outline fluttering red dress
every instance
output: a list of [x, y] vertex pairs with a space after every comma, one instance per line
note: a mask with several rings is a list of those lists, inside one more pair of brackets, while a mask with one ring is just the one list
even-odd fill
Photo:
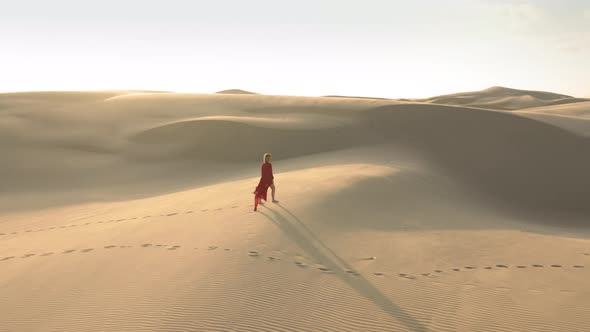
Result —
[[268, 162], [263, 162], [261, 169], [261, 178], [258, 185], [255, 190], [255, 198], [254, 211], [256, 211], [261, 199], [267, 200], [267, 193], [268, 189], [273, 183], [274, 178], [272, 170], [272, 164]]

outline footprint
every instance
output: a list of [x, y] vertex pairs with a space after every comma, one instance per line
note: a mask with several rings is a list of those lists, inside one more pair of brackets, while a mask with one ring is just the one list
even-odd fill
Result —
[[256, 251], [249, 251], [248, 254], [250, 256], [259, 256], [259, 253]]
[[140, 245], [145, 248], [145, 247], [149, 247], [153, 245], [151, 244], [148, 243]]
[[221, 209], [223, 208], [219, 208], [215, 209], [215, 211], [223, 210]]
[[218, 248], [217, 246], [210, 246], [209, 245], [208, 250], [214, 250]]
[[23, 255], [22, 258], [26, 258], [31, 257], [37, 255], [35, 254], [25, 254], [27, 255]]
[[499, 264], [497, 265], [496, 266], [496, 267], [503, 268], [508, 268], [508, 266], [506, 265]]
[[475, 267], [469, 266], [465, 266], [466, 269], [477, 269]]
[[483, 268], [489, 270], [493, 269], [491, 266], [487, 266], [485, 267]]
[[208, 211], [208, 209], [204, 209], [199, 211], [204, 212]]
[[444, 271], [440, 270], [435, 270], [434, 272], [438, 273], [442, 273]]
[[9, 260], [15, 258], [14, 256], [8, 256], [6, 257], [5, 257], [1, 259], [0, 260], [0, 261], [4, 261]]
[[306, 264], [302, 262], [295, 262], [296, 265], [300, 267], [307, 267], [307, 264]]
[[124, 221], [127, 219], [118, 219], [120, 220], [114, 220], [117, 222]]
[[89, 252], [95, 250], [92, 248], [89, 248], [81, 250], [81, 252]]
[[324, 272], [333, 272], [332, 270], [326, 267], [319, 267], [318, 269]]
[[46, 252], [48, 253], [44, 253], [39, 256], [49, 256], [55, 253], [51, 252]]
[[372, 256], [372, 257], [361, 258], [361, 260], [376, 260], [376, 257]]
[[559, 268], [563, 266], [559, 265], [555, 264], [556, 265], [551, 265], [551, 267]]
[[360, 274], [358, 272], [351, 270], [347, 270], [349, 269], [343, 271], [346, 271], [344, 272], [351, 274], [355, 276], [359, 276]]
[[233, 206], [230, 208], [235, 209], [233, 208], [238, 208], [240, 206]]
[[280, 258], [277, 258], [272, 256], [268, 256], [267, 258], [269, 261], [280, 260]]
[[384, 276], [384, 273], [380, 272], [374, 272], [373, 274], [377, 276]]
[[92, 223], [90, 222], [88, 222], [83, 225], [88, 225]]
[[577, 268], [584, 268], [584, 266], [579, 265], [575, 265], [572, 267]]
[[109, 246], [104, 246], [105, 249], [109, 249], [117, 247], [116, 245], [107, 245]]
[[179, 214], [177, 213], [171, 213], [169, 214], [165, 215], [167, 216], [173, 216]]
[[225, 248], [224, 251], [231, 251], [231, 249], [229, 248]]
[[416, 279], [416, 277], [403, 273], [401, 273], [397, 275], [403, 278], [410, 279], [414, 280], [412, 279]]
[[461, 270], [457, 268], [453, 268], [452, 270], [454, 271], [458, 271], [457, 272]]
[[427, 277], [429, 277], [434, 276], [430, 273], [422, 273], [421, 275]]
[[190, 214], [194, 212], [192, 211], [189, 211], [185, 212], [185, 214]]
[[531, 266], [539, 268], [545, 267], [542, 265], [538, 264], [534, 264]]
[[32, 230], [27, 230], [24, 232], [32, 232]]
[[137, 218], [138, 217], [134, 217], [129, 220], [136, 220]]
[[0, 236], [5, 235], [5, 233], [0, 233]]
[[523, 265], [519, 265], [515, 267], [518, 267], [516, 268], [523, 269], [527, 267]]
[[73, 251], [77, 251], [75, 250], [71, 249], [73, 250], [66, 250], [61, 253], [65, 253], [64, 254], [75, 252]]

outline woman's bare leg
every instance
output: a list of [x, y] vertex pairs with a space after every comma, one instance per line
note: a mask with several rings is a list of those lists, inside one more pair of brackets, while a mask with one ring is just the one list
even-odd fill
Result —
[[271, 187], [271, 191], [272, 201], [275, 203], [279, 202], [275, 199], [275, 187], [274, 182], [272, 185], [271, 183], [270, 189]]

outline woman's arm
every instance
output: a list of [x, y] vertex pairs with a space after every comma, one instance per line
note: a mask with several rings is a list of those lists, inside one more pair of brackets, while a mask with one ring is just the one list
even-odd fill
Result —
[[272, 164], [269, 164], [270, 172], [270, 176], [271, 180], [274, 180], [274, 177], [272, 168]]

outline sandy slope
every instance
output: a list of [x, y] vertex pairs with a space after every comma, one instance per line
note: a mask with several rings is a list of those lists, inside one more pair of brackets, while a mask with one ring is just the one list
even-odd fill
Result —
[[590, 101], [584, 100], [582, 101], [571, 104], [556, 105], [544, 107], [540, 107], [528, 109], [522, 112], [542, 113], [546, 114], [559, 115], [586, 118], [590, 118]]
[[[0, 94], [0, 145], [3, 155], [0, 169], [0, 331], [533, 331], [585, 331], [590, 322], [590, 244], [589, 237], [590, 198], [590, 124], [579, 113], [507, 112], [416, 102], [340, 97], [292, 97], [249, 94], [218, 94], [208, 95], [115, 91], [111, 92]], [[257, 182], [260, 155], [273, 151], [279, 204], [268, 204], [253, 214], [251, 191]]]

